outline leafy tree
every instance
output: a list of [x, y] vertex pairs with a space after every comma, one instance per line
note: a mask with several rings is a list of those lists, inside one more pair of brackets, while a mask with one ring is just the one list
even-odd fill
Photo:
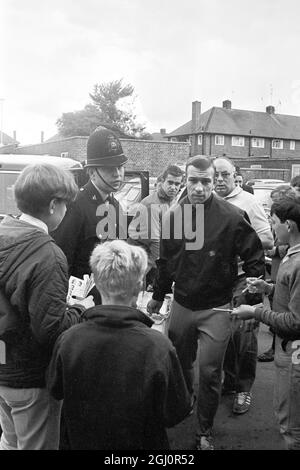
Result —
[[101, 115], [95, 106], [89, 104], [85, 106], [83, 110], [72, 112], [63, 113], [61, 118], [58, 119], [56, 123], [59, 130], [59, 133], [65, 137], [76, 136], [88, 135], [101, 123], [102, 119]]
[[145, 131], [145, 127], [136, 122], [136, 117], [130, 104], [124, 104], [124, 99], [129, 98], [133, 99], [134, 88], [129, 84], [123, 85], [122, 80], [118, 80], [94, 85], [93, 93], [88, 94], [92, 100], [92, 104], [87, 104], [83, 110], [73, 112], [63, 113], [56, 123], [58, 127], [59, 133], [65, 137], [79, 135], [89, 135], [97, 126], [102, 125], [116, 132], [119, 137], [136, 137], [148, 139], [152, 136]]

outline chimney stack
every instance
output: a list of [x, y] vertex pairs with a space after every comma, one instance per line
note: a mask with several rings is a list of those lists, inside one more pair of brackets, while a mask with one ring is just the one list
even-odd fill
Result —
[[160, 129], [160, 133], [161, 135], [165, 135], [166, 134], [166, 130], [167, 129], [164, 128]]
[[200, 124], [201, 108], [201, 102], [197, 101], [193, 101], [195, 102], [192, 102], [192, 133], [200, 132], [199, 131]]
[[16, 134], [16, 130], [14, 130], [13, 133], [13, 138], [15, 142], [17, 139]]
[[223, 100], [222, 107], [225, 109], [231, 109], [232, 105], [231, 101], [229, 100], [225, 100], [224, 102]]
[[45, 142], [44, 141], [44, 131], [41, 131], [41, 143]]
[[269, 114], [275, 114], [275, 107], [271, 105], [266, 107], [266, 112]]

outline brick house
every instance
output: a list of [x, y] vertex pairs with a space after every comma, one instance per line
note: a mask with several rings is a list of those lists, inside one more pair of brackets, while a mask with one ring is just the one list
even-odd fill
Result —
[[197, 101], [192, 102], [192, 119], [167, 135], [169, 141], [181, 142], [186, 141], [190, 143], [191, 149], [191, 155], [204, 154], [214, 157], [221, 156], [226, 156], [233, 159], [236, 165], [242, 168], [254, 166], [264, 169], [282, 169], [286, 180], [295, 175], [300, 173], [300, 116], [295, 116], [276, 114], [274, 106], [267, 106], [265, 112], [232, 109], [231, 101], [225, 100], [221, 107], [213, 107], [201, 114], [201, 102]]

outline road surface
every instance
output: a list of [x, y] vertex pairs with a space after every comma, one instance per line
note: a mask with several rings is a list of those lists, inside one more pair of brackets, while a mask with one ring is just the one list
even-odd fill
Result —
[[[252, 404], [249, 411], [243, 415], [234, 415], [231, 410], [233, 400], [233, 396], [222, 396], [219, 408], [215, 419], [214, 430], [214, 442], [216, 450], [284, 450], [284, 445], [283, 440], [279, 433], [279, 429], [275, 419], [272, 406], [273, 392], [274, 368], [274, 362], [264, 363], [257, 362], [257, 376], [252, 390], [253, 392]], [[168, 431], [171, 449], [178, 450], [190, 450], [195, 449], [196, 414], [194, 410], [194, 414], [178, 425]], [[258, 336], [258, 341], [259, 353], [268, 349], [272, 342], [272, 338], [266, 325], [261, 324]]]

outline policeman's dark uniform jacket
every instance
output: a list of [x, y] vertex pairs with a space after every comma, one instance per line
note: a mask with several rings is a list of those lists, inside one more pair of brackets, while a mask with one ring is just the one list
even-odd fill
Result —
[[[108, 194], [105, 200], [90, 180], [85, 186], [81, 188], [75, 201], [70, 205], [64, 218], [57, 230], [51, 234], [55, 240], [57, 244], [63, 251], [67, 257], [69, 269], [69, 274], [82, 279], [84, 274], [90, 274], [89, 258], [96, 244], [106, 239], [106, 234], [97, 233], [97, 225], [108, 214], [96, 215], [97, 209], [101, 204], [112, 204], [116, 210], [116, 223], [115, 238], [120, 238], [127, 239], [127, 233], [123, 233], [124, 227], [119, 224], [120, 207], [118, 202], [112, 194]], [[87, 167], [117, 167], [126, 163], [128, 159], [124, 155], [120, 141], [113, 132], [100, 126], [91, 134], [88, 140], [87, 149]], [[93, 291], [95, 303], [99, 303], [98, 291]]]

